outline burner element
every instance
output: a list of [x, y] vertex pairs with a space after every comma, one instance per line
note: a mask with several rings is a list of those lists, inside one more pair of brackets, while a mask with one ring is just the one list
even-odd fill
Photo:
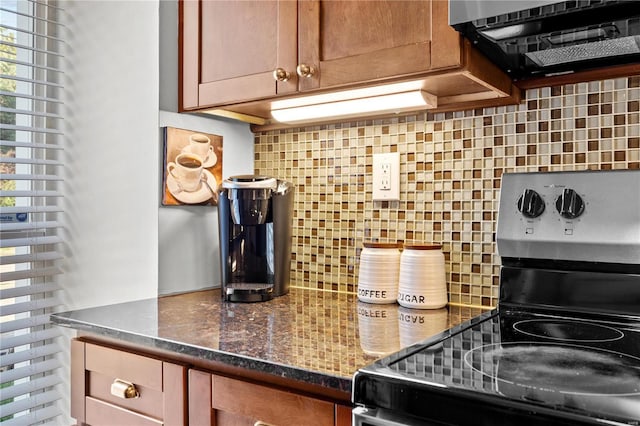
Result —
[[[501, 383], [520, 387], [524, 393], [526, 389], [534, 389], [544, 393], [601, 396], [617, 396], [640, 395], [640, 359], [618, 352], [567, 344], [540, 344], [533, 342], [517, 342], [481, 346], [468, 351], [464, 356], [465, 363], [481, 373]], [[548, 399], [542, 394], [537, 397], [542, 400]]]
[[513, 328], [517, 331], [524, 334], [535, 337], [552, 340], [570, 342], [587, 342], [591, 343], [615, 341], [624, 337], [624, 333], [617, 329], [607, 326], [586, 322], [581, 322], [570, 320], [555, 320], [549, 319], [539, 320], [535, 319], [522, 321], [513, 324]]

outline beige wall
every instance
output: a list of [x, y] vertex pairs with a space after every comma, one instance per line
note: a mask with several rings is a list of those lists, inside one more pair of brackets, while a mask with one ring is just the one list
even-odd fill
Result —
[[[500, 260], [494, 240], [500, 189], [500, 176], [506, 172], [640, 168], [640, 76], [626, 78], [528, 90], [521, 105], [452, 113], [424, 114], [384, 120], [366, 121], [260, 133], [256, 135], [255, 156], [256, 173], [267, 174], [293, 181], [297, 186], [294, 222], [293, 285], [355, 293], [357, 286], [358, 263], [363, 241], [441, 243], [447, 259], [447, 276], [450, 302], [472, 305], [496, 306]], [[371, 195], [372, 153], [399, 151], [401, 160], [401, 202], [373, 202]]]

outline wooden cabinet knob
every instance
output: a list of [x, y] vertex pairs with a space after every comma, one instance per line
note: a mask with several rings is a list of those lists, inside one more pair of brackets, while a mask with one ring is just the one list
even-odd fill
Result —
[[299, 65], [298, 65], [296, 70], [298, 75], [301, 77], [306, 77], [308, 78], [314, 75], [316, 70], [312, 65], [308, 65], [303, 63]]
[[129, 382], [124, 381], [119, 379], [115, 379], [111, 386], [110, 392], [114, 396], [125, 399], [137, 398], [139, 397], [139, 393], [134, 384]]
[[289, 80], [291, 76], [289, 72], [282, 68], [278, 68], [273, 71], [273, 76], [275, 80], [281, 82], [285, 82]]

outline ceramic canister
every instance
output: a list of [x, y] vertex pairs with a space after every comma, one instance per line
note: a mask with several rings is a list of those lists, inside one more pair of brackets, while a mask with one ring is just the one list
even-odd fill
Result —
[[398, 302], [401, 306], [418, 309], [436, 309], [444, 307], [447, 303], [447, 294], [445, 270], [445, 260], [440, 245], [405, 245], [401, 256], [400, 267], [398, 297]]
[[398, 291], [398, 282], [400, 258], [400, 252], [398, 243], [381, 243], [365, 242], [360, 257], [358, 287], [358, 299], [367, 303], [396, 303]]

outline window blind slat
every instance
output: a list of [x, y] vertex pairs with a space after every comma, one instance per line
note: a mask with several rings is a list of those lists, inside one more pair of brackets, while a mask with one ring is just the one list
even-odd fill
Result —
[[[50, 261], [54, 260], [63, 259], [64, 257], [58, 252], [53, 251], [53, 252], [48, 251], [46, 252], [38, 252], [27, 254], [22, 255], [4, 256], [0, 259], [0, 265], [18, 264], [22, 263], [31, 262], [35, 262]], [[2, 295], [4, 290], [0, 290], [0, 294]]]
[[60, 69], [55, 67], [51, 67], [44, 64], [30, 63], [18, 60], [11, 58], [3, 58], [4, 61], [12, 64], [19, 65], [24, 67], [28, 67], [38, 69], [60, 73], [64, 72]]
[[0, 174], [0, 180], [30, 180], [53, 181], [61, 181], [62, 179], [61, 177], [54, 175], [39, 175], [33, 174], [35, 175], [21, 174]]
[[[58, 119], [62, 119], [61, 115], [44, 112], [27, 110], [7, 108], [3, 107], [0, 107], [0, 112], [7, 113], [11, 113], [19, 115], [27, 115], [31, 116], [44, 117]], [[4, 141], [2, 143], [4, 146]]]
[[63, 103], [62, 99], [38, 96], [32, 95], [25, 93], [14, 92], [0, 91], [0, 95], [34, 100], [53, 103]]
[[39, 149], [61, 150], [64, 149], [62, 146], [51, 143], [38, 143], [19, 141], [14, 141], [0, 140], [0, 145], [5, 146], [19, 147]]
[[[55, 307], [60, 305], [60, 301], [54, 297], [49, 297], [47, 298], [39, 299], [35, 299], [31, 301], [27, 302], [15, 303], [8, 305], [0, 306], [0, 315], [4, 316], [9, 315], [14, 315], [22, 313], [45, 309], [46, 308]], [[2, 345], [4, 349], [4, 337]]]
[[27, 206], [5, 207], [2, 208], [2, 214], [5, 215], [9, 214], [32, 213], [53, 213], [62, 211], [61, 206]]
[[56, 191], [47, 190], [43, 190], [39, 191], [35, 190], [36, 191], [0, 191], [0, 197], [59, 197], [63, 195]]
[[10, 272], [4, 272], [0, 274], [0, 282], [4, 282], [32, 278], [57, 275], [63, 273], [60, 269], [56, 267], [51, 267], [49, 268], [38, 268], [22, 270]]
[[29, 424], [36, 424], [42, 422], [60, 415], [60, 410], [55, 406], [51, 405], [25, 414], [10, 420], [5, 420], [2, 424], [2, 426], [23, 426]]
[[[8, 9], [0, 6], [0, 10], [17, 15], [26, 17], [35, 20], [45, 22], [59, 26], [63, 25], [55, 20], [47, 19], [47, 18], [35, 15], [32, 13], [26, 13], [19, 11]], [[33, 3], [41, 6], [45, 6], [50, 8], [54, 8], [55, 6], [48, 5], [47, 3], [41, 2], [32, 2]]]
[[[48, 391], [41, 393], [33, 394], [30, 398], [20, 399], [14, 402], [2, 405], [2, 416], [8, 416], [46, 404], [54, 402], [60, 398], [59, 393], [52, 391]], [[18, 422], [14, 424], [20, 424], [24, 425], [25, 423]], [[3, 421], [3, 426], [6, 424]]]
[[59, 344], [55, 343], [51, 343], [42, 346], [38, 346], [27, 350], [23, 350], [16, 352], [7, 353], [3, 355], [0, 355], [0, 367], [8, 367], [31, 360], [53, 355], [63, 351]]
[[28, 51], [36, 53], [39, 53], [47, 55], [51, 55], [60, 57], [64, 56], [60, 53], [49, 50], [32, 47], [27, 45], [23, 45], [18, 43], [14, 43], [3, 41], [0, 44], [5, 46]]
[[46, 376], [30, 380], [26, 382], [8, 387], [0, 388], [0, 400], [5, 400], [14, 398], [45, 388], [51, 387], [61, 382], [61, 379], [54, 375], [46, 375]]
[[45, 190], [39, 191], [0, 191], [0, 197], [59, 197], [63, 195], [56, 191]]
[[50, 328], [40, 331], [34, 331], [27, 334], [23, 334], [8, 338], [3, 338], [0, 345], [0, 349], [4, 350], [12, 347], [16, 347], [44, 341], [57, 338], [61, 334], [59, 330], [54, 328]]
[[48, 87], [55, 87], [60, 88], [64, 86], [58, 83], [46, 81], [20, 77], [7, 75], [3, 74], [0, 74], [0, 78], [10, 80], [36, 84]]
[[[55, 283], [45, 283], [41, 284], [26, 285], [17, 287], [2, 289], [0, 291], [0, 299], [14, 298], [19, 297], [38, 294], [47, 292], [51, 292], [56, 291], [60, 289], [59, 285]], [[54, 254], [58, 255], [57, 253]]]
[[49, 315], [48, 314], [44, 315], [30, 316], [28, 317], [0, 323], [0, 333], [5, 333], [18, 330], [41, 326], [47, 324], [49, 321]]
[[56, 37], [49, 35], [40, 34], [23, 28], [19, 28], [14, 26], [8, 25], [3, 24], [3, 28], [19, 32], [26, 34], [30, 34], [35, 36], [57, 41], [63, 42], [63, 40], [57, 37]]
[[36, 362], [23, 367], [20, 367], [0, 372], [0, 383], [4, 383], [21, 379], [35, 375], [45, 373], [61, 367], [61, 362], [55, 359], [49, 359], [42, 362]]
[[0, 157], [0, 163], [15, 164], [24, 164], [41, 165], [45, 165], [60, 166], [63, 164], [56, 160], [33, 159], [29, 158], [22, 158], [4, 157]]
[[38, 128], [29, 126], [25, 126], [11, 125], [6, 124], [2, 126], [5, 128], [3, 129], [10, 130], [23, 131], [37, 133], [45, 133], [58, 134], [62, 134], [61, 130], [56, 129], [44, 128]]
[[0, 247], [19, 247], [24, 246], [37, 245], [54, 244], [62, 242], [61, 238], [57, 236], [48, 236], [46, 237], [32, 237], [9, 239], [4, 239], [0, 240]]
[[61, 226], [59, 222], [55, 221], [47, 221], [45, 222], [38, 222], [16, 223], [0, 223], [0, 232], [12, 231], [27, 230], [42, 229], [46, 229], [57, 228]]

